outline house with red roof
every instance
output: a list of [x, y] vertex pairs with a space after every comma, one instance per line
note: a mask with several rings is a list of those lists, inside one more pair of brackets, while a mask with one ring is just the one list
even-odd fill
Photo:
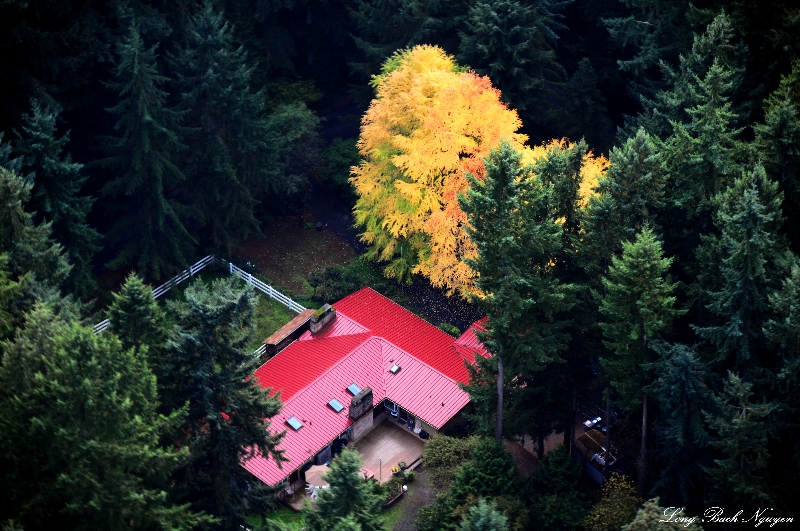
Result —
[[464, 362], [474, 363], [475, 354], [488, 355], [474, 333], [484, 327], [480, 320], [456, 339], [370, 288], [364, 288], [335, 303], [321, 323], [298, 334], [296, 324], [290, 327], [297, 338], [259, 368], [254, 375], [261, 387], [268, 388], [284, 402], [281, 413], [272, 419], [272, 430], [286, 432], [280, 447], [288, 461], [280, 465], [273, 460], [257, 455], [242, 463], [245, 468], [267, 485], [276, 485], [297, 477], [297, 473], [310, 463], [320, 464], [330, 460], [332, 445], [338, 440], [357, 441], [387, 414], [413, 423], [417, 434], [435, 434], [445, 429], [470, 407], [470, 398], [459, 386], [470, 379]]

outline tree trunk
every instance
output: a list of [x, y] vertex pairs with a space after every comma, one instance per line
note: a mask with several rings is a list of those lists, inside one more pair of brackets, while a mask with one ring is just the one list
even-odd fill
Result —
[[647, 395], [643, 394], [642, 430], [640, 463], [639, 480], [639, 493], [642, 498], [645, 498], [645, 486], [647, 474], [647, 467], [646, 463], [647, 455], [647, 424], [648, 420]]
[[497, 398], [498, 398], [496, 410], [496, 418], [495, 437], [500, 443], [502, 440], [503, 412], [504, 371], [501, 357], [498, 356], [498, 365], [497, 388]]
[[606, 426], [606, 443], [605, 441], [606, 455], [604, 461], [604, 478], [608, 478], [610, 476], [609, 463], [609, 459], [611, 451], [611, 430], [610, 397], [610, 390], [608, 386], [605, 389], [606, 400], [605, 417], [604, 422]]

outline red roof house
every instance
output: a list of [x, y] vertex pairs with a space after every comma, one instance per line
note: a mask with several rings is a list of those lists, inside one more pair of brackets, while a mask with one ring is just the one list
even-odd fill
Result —
[[[280, 467], [275, 461], [258, 455], [244, 462], [243, 466], [262, 481], [271, 485], [279, 483], [330, 445], [333, 440], [346, 432], [357, 437], [372, 426], [372, 408], [381, 406], [385, 399], [390, 400], [427, 430], [434, 433], [443, 427], [469, 404], [469, 396], [457, 385], [469, 381], [464, 362], [473, 363], [475, 354], [487, 355], [471, 328], [457, 340], [370, 288], [364, 288], [334, 304], [335, 318], [316, 334], [307, 331], [257, 370], [255, 376], [262, 387], [274, 389], [284, 404], [281, 413], [272, 419], [272, 430], [287, 431], [280, 446], [289, 460]], [[354, 415], [351, 404], [361, 399], [367, 388], [371, 389], [367, 414]], [[479, 330], [483, 328], [481, 321], [472, 325]]]

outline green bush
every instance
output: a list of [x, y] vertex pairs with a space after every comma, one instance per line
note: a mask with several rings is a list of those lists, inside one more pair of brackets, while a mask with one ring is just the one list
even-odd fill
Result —
[[346, 198], [356, 199], [355, 191], [349, 181], [350, 175], [350, 168], [358, 164], [360, 160], [360, 155], [357, 148], [355, 139], [349, 139], [335, 138], [324, 152], [322, 172], [323, 181], [327, 183], [341, 195]]
[[448, 323], [440, 323], [438, 327], [439, 329], [452, 336], [458, 338], [461, 334], [460, 330], [455, 326]]
[[423, 460], [430, 473], [430, 480], [434, 488], [441, 491], [446, 490], [453, 481], [460, 466], [472, 457], [472, 453], [479, 440], [476, 436], [463, 439], [459, 439], [443, 435], [436, 435], [427, 442], [423, 450]]
[[356, 291], [364, 286], [360, 278], [356, 275], [348, 271], [343, 266], [330, 266], [325, 268], [322, 272], [313, 272], [309, 281], [314, 290], [312, 298], [317, 301], [326, 302], [334, 302]]

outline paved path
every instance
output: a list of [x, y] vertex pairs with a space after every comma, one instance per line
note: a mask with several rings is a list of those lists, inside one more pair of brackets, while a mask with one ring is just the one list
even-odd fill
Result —
[[401, 502], [401, 509], [402, 513], [393, 530], [394, 531], [416, 531], [415, 523], [419, 509], [434, 502], [436, 493], [429, 487], [428, 474], [424, 463], [415, 469], [415, 481]]

